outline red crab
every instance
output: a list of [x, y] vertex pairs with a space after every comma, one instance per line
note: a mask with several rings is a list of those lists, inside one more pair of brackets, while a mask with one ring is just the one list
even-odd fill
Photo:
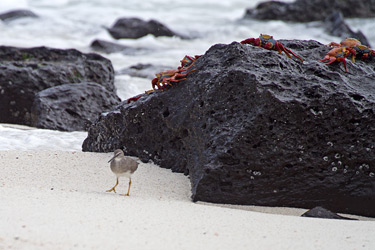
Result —
[[165, 89], [167, 85], [168, 85], [172, 86], [171, 82], [177, 82], [181, 81], [186, 80], [186, 76], [193, 71], [195, 71], [195, 69], [188, 72], [189, 69], [193, 66], [195, 62], [200, 56], [195, 55], [197, 56], [192, 57], [187, 55], [179, 62], [181, 62], [181, 66], [180, 66], [176, 69], [172, 69], [161, 72], [156, 74], [156, 79], [155, 77], [152, 81], [152, 86], [155, 91], [156, 87], [157, 89], [161, 90]]
[[326, 55], [322, 60], [320, 60], [321, 62], [330, 61], [325, 64], [331, 64], [336, 61], [341, 62], [341, 60], [344, 64], [345, 70], [346, 73], [347, 71], [346, 62], [345, 58], [349, 56], [352, 52], [353, 54], [353, 49], [348, 47], [336, 47], [329, 51]]
[[201, 55], [197, 55], [193, 57], [189, 56], [186, 55], [180, 62], [181, 62], [181, 66], [180, 66], [176, 69], [172, 69], [157, 73], [155, 78], [152, 81], [152, 85], [153, 89], [151, 90], [145, 91], [145, 93], [127, 99], [127, 103], [135, 102], [136, 101], [141, 97], [146, 94], [148, 94], [156, 90], [156, 88], [159, 90], [164, 90], [167, 85], [173, 86], [172, 85], [171, 83], [186, 80], [186, 76], [191, 72], [196, 70], [195, 69], [191, 70], [192, 71], [187, 72], [190, 68]]
[[157, 73], [155, 78], [152, 81], [152, 87], [155, 91], [156, 88], [160, 90], [161, 90], [165, 89], [167, 85], [173, 86], [171, 85], [172, 81], [173, 83], [181, 81], [188, 79], [185, 77], [192, 71], [186, 72], [186, 68], [181, 68], [179, 69], [172, 69]]
[[293, 57], [289, 54], [291, 54], [303, 62], [303, 59], [297, 55], [289, 49], [284, 47], [285, 46], [281, 43], [276, 41], [272, 36], [264, 34], [260, 34], [259, 38], [249, 38], [244, 40], [239, 43], [244, 44], [250, 44], [254, 46], [265, 48], [265, 49], [278, 51], [281, 54], [283, 50], [285, 54], [290, 58]]
[[347, 38], [339, 43], [339, 44], [332, 42], [326, 46], [335, 47], [329, 51], [325, 57], [321, 61], [330, 61], [325, 64], [330, 64], [336, 61], [344, 63], [345, 72], [347, 72], [346, 62], [345, 58], [350, 56], [353, 63], [355, 62], [355, 58], [358, 58], [362, 60], [365, 60], [371, 57], [375, 57], [375, 51], [366, 46], [361, 44], [360, 41], [354, 38]]

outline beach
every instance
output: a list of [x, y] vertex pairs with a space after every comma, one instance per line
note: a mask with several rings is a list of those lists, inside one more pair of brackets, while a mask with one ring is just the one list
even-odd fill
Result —
[[151, 163], [141, 163], [132, 178], [132, 184], [129, 197], [119, 195], [127, 192], [128, 182], [126, 178], [121, 179], [116, 193], [106, 193], [116, 182], [115, 176], [110, 170], [108, 162], [113, 153], [92, 153], [57, 151], [30, 151], [9, 150], [0, 152], [1, 167], [0, 172], [0, 205], [0, 249], [193, 249], [354, 249], [375, 249], [375, 222], [373, 218], [357, 217], [359, 221], [310, 218], [300, 217], [307, 209], [275, 208], [198, 203], [193, 203], [190, 198], [190, 182], [187, 176], [161, 168]]
[[[110, 170], [108, 161], [114, 153], [100, 153], [82, 152], [82, 144], [87, 136], [87, 131], [66, 132], [4, 123], [0, 124], [0, 249], [160, 249], [164, 250], [197, 249], [253, 249], [257, 250], [324, 249], [330, 250], [375, 249], [375, 219], [350, 215], [343, 215], [359, 220], [337, 220], [300, 217], [309, 209], [231, 205], [192, 202], [189, 177], [158, 166], [152, 163], [141, 163], [132, 178], [130, 197], [120, 196], [128, 191], [128, 180], [122, 177], [116, 193], [105, 192], [114, 186], [117, 177]], [[315, 40], [321, 43], [340, 42], [342, 38], [327, 34], [320, 22], [303, 23], [285, 22], [278, 20], [243, 20], [246, 9], [256, 6], [262, 0], [183, 1], [140, 1], [93, 0], [89, 1], [61, 0], [57, 1], [35, 0], [2, 0], [0, 4], [0, 14], [17, 9], [31, 10], [39, 18], [22, 18], [6, 22], [0, 21], [0, 45], [28, 48], [42, 46], [61, 49], [76, 49], [85, 53], [98, 53], [111, 61], [114, 69], [114, 82], [119, 98], [123, 101], [152, 89], [151, 81], [156, 73], [151, 68], [146, 77], [127, 73], [127, 69], [144, 65], [161, 66], [167, 69], [176, 69], [185, 55], [203, 55], [214, 44], [228, 44], [248, 38], [257, 38], [261, 34], [271, 34], [277, 39]], [[192, 38], [144, 36], [138, 39], [114, 39], [107, 30], [120, 18], [136, 17], [146, 21], [154, 18], [173, 30]], [[345, 19], [355, 31], [360, 30], [365, 34], [371, 43], [375, 44], [374, 18]], [[127, 50], [109, 54], [95, 50], [91, 45], [94, 40], [106, 41], [131, 48]]]

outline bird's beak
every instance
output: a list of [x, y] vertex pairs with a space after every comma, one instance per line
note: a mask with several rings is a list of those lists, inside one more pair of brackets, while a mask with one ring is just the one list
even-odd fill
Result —
[[115, 155], [107, 162], [110, 163], [112, 161], [114, 161], [112, 160], [121, 154], [122, 153], [119, 153]]

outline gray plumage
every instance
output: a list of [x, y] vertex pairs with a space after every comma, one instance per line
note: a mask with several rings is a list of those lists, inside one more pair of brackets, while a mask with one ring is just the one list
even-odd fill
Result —
[[113, 173], [116, 175], [117, 179], [115, 186], [111, 189], [107, 190], [107, 192], [109, 192], [113, 191], [116, 193], [115, 189], [119, 182], [119, 178], [124, 176], [129, 178], [129, 185], [128, 192], [125, 196], [129, 196], [130, 189], [131, 183], [131, 175], [137, 170], [139, 163], [135, 160], [129, 157], [125, 156], [123, 151], [120, 149], [116, 149], [114, 152], [114, 156], [109, 160], [110, 163], [110, 167]]

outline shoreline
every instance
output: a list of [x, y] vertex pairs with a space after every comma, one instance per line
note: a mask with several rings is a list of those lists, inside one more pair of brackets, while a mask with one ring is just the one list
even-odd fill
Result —
[[358, 247], [362, 249], [375, 249], [375, 243], [372, 239], [375, 234], [375, 225], [374, 218], [361, 217], [359, 221], [336, 220], [298, 217], [307, 209], [279, 208], [214, 204], [201, 202], [193, 203], [191, 199], [190, 182], [188, 177], [157, 166], [150, 163], [141, 163], [133, 176], [130, 197], [119, 196], [127, 191], [128, 179], [122, 178], [115, 194], [104, 191], [113, 186], [116, 179], [114, 174], [110, 171], [108, 161], [113, 153], [100, 153], [53, 151], [13, 151], [0, 151], [1, 166], [0, 171], [0, 191], [1, 199], [0, 214], [2, 218], [0, 225], [0, 249], [13, 247], [17, 249], [63, 249], [75, 247], [82, 249], [124, 248], [141, 249], [221, 249], [229, 247], [239, 249], [301, 249], [350, 249]]

